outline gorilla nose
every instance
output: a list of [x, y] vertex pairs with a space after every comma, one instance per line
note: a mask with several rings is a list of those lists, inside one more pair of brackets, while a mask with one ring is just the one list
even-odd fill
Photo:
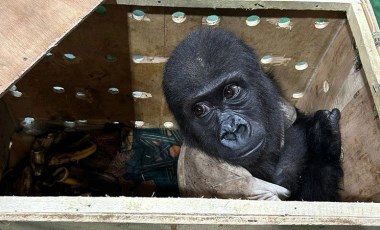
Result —
[[239, 143], [243, 142], [246, 138], [248, 129], [247, 122], [241, 118], [237, 116], [231, 116], [226, 119], [226, 120], [222, 121], [220, 133], [220, 137], [222, 144], [231, 147], [235, 146], [237, 144], [232, 144], [232, 142], [239, 142]]
[[[226, 128], [225, 131], [221, 133], [222, 139], [230, 140], [235, 140], [237, 139], [237, 135], [242, 134], [247, 130], [247, 126], [245, 125], [238, 125], [236, 129], [235, 128], [231, 126]], [[228, 130], [232, 130], [233, 131], [228, 131]]]

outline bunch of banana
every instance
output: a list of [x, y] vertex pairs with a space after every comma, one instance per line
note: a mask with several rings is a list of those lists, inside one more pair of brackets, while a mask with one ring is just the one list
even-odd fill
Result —
[[49, 163], [50, 167], [52, 165], [58, 165], [65, 164], [65, 163], [78, 161], [87, 157], [91, 155], [95, 152], [96, 152], [97, 148], [96, 144], [92, 142], [89, 142], [90, 146], [84, 149], [72, 152], [58, 154], [58, 155], [52, 157]]

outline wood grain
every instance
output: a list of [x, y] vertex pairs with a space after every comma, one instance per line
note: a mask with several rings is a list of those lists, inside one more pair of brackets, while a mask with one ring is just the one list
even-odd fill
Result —
[[298, 202], [258, 201], [223, 199], [181, 198], [150, 198], [102, 197], [0, 197], [0, 221], [7, 221], [82, 222], [115, 223], [194, 224], [231, 225], [314, 225], [376, 226], [380, 226], [380, 205], [373, 203], [340, 203], [318, 202]]
[[[168, 57], [176, 46], [191, 32], [202, 25], [202, 17], [212, 14], [221, 15], [220, 27], [230, 30], [256, 49], [259, 58], [267, 54], [282, 56], [291, 59], [287, 65], [271, 65], [265, 66], [273, 71], [286, 97], [291, 100], [293, 92], [304, 90], [311, 76], [334, 35], [343, 22], [344, 14], [333, 12], [309, 11], [290, 11], [262, 10], [254, 12], [262, 18], [258, 27], [247, 27], [244, 20], [252, 13], [246, 10], [224, 9], [173, 8], [133, 6], [123, 6], [112, 4], [105, 4], [105, 14], [94, 13], [52, 50], [52, 56], [43, 58], [17, 85], [23, 96], [18, 99], [7, 94], [5, 98], [13, 114], [20, 119], [29, 115], [40, 120], [74, 120], [85, 119], [90, 122], [99, 123], [117, 121], [129, 124], [131, 121], [140, 120], [145, 122], [145, 127], [163, 127], [164, 122], [174, 120], [167, 107], [161, 87], [162, 76], [165, 63], [151, 64], [139, 64], [132, 61], [132, 55]], [[291, 18], [293, 26], [292, 30], [278, 28], [266, 20], [276, 20], [284, 15]], [[144, 10], [149, 21], [135, 21], [129, 15], [135, 9]], [[171, 14], [176, 11], [184, 11], [187, 15], [186, 21], [181, 24], [174, 23], [171, 18]], [[320, 17], [328, 19], [330, 23], [324, 30], [314, 29], [314, 21]], [[134, 100], [131, 95], [134, 90], [152, 93], [152, 98]], [[295, 70], [294, 65], [301, 60], [307, 60], [309, 68], [303, 71]], [[75, 97], [76, 91], [85, 91], [88, 96], [84, 101]], [[119, 88], [120, 93], [112, 96], [106, 91], [110, 86]], [[74, 53], [77, 57], [75, 61], [68, 61], [62, 56], [66, 53]], [[61, 86], [65, 88], [65, 93], [57, 94], [52, 91], [52, 86]], [[105, 58], [108, 53], [114, 55], [116, 60], [108, 63]]]
[[27, 0], [19, 2], [15, 2], [11, 0], [2, 0], [0, 3], [0, 29], [0, 96], [2, 96], [8, 88], [22, 77], [30, 67], [32, 67], [48, 50], [54, 46], [73, 28], [87, 16], [102, 0], [86, 0], [82, 1], [78, 0], [69, 0], [61, 1], [57, 0], [47, 1], [37, 1]]

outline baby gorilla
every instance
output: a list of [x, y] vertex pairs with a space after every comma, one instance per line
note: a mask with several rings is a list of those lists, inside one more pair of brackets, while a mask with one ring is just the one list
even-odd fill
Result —
[[232, 34], [223, 30], [202, 28], [192, 33], [175, 49], [166, 65], [163, 82], [163, 87], [167, 102], [185, 138], [185, 142], [191, 147], [197, 148], [214, 157], [221, 158], [230, 163], [244, 167], [255, 177], [283, 186], [291, 191], [293, 200], [326, 201], [333, 201], [338, 199], [337, 193], [339, 181], [343, 174], [340, 161], [341, 144], [339, 126], [340, 112], [336, 109], [331, 111], [321, 110], [312, 115], [305, 115], [297, 111], [297, 119], [288, 127], [284, 127], [284, 112], [281, 106], [283, 100], [278, 89], [274, 83], [262, 70], [253, 50]]

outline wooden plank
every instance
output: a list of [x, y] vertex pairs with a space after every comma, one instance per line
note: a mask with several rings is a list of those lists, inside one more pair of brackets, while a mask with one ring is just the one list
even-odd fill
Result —
[[[334, 102], [342, 88], [344, 82], [352, 69], [356, 52], [353, 45], [353, 40], [348, 26], [346, 23], [342, 23], [336, 34], [327, 48], [325, 54], [320, 59], [320, 61], [309, 81], [308, 85], [304, 93], [304, 97], [296, 104], [297, 107], [306, 112], [313, 112], [322, 109], [332, 109]], [[357, 92], [345, 92], [352, 96]]]
[[132, 5], [149, 6], [183, 7], [206, 8], [239, 8], [255, 10], [256, 9], [274, 9], [309, 10], [318, 10], [341, 11], [346, 11], [351, 3], [359, 3], [361, 0], [235, 0], [233, 1], [219, 0], [161, 0], [157, 1], [147, 0], [117, 0], [118, 4]]
[[365, 73], [378, 113], [380, 114], [380, 57], [378, 53], [370, 30], [363, 10], [361, 4], [352, 4], [347, 12], [347, 16], [350, 26], [352, 32], [359, 52], [360, 57]]
[[57, 44], [66, 34], [83, 20], [102, 0], [62, 0], [40, 1], [26, 0], [22, 1], [2, 0], [0, 3], [0, 66], [0, 96], [2, 96], [8, 88], [22, 77], [26, 72], [30, 68], [51, 48]]
[[66, 222], [138, 223], [173, 224], [207, 224], [230, 225], [347, 225], [380, 226], [380, 204], [372, 203], [340, 203], [318, 202], [281, 202], [217, 199], [187, 198], [133, 198], [119, 197], [115, 198], [107, 197], [0, 197], [0, 221], [38, 221], [53, 222], [57, 221]]
[[85, 222], [17, 222], [1, 221], [0, 226], [1, 230], [39, 230], [64, 229], [87, 230], [89, 229], [94, 230], [126, 230], [124, 229], [132, 230], [248, 230], [246, 229], [255, 230], [330, 230], [378, 230], [378, 227], [374, 226], [329, 226], [301, 225], [297, 226], [293, 225], [292, 226], [264, 225], [266, 226], [239, 225], [195, 224], [152, 224], [130, 223], [107, 223]]
[[342, 188], [342, 199], [346, 201], [369, 201], [380, 202], [380, 157], [379, 153], [380, 145], [380, 137], [379, 118], [374, 108], [374, 104], [369, 91], [368, 87], [364, 87], [357, 91], [351, 101], [342, 112], [342, 117], [340, 122], [341, 127], [343, 159], [344, 177]]

